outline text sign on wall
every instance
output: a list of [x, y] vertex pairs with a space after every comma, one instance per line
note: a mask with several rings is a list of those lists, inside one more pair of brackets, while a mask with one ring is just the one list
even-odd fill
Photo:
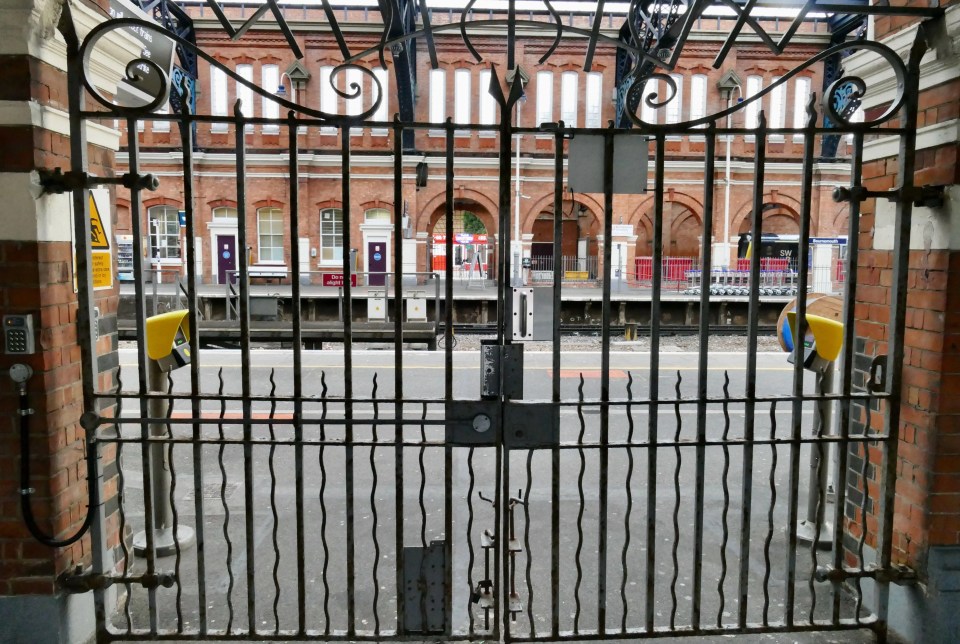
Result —
[[[339, 287], [344, 285], [343, 273], [322, 273], [322, 285], [325, 286]], [[351, 286], [356, 287], [357, 285], [357, 277], [355, 274], [350, 276]]]

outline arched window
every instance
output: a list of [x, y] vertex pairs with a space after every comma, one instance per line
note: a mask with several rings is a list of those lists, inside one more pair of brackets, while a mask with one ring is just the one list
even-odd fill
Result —
[[564, 122], [564, 124], [573, 127], [578, 127], [578, 104], [579, 100], [578, 89], [579, 74], [574, 71], [566, 71], [561, 74], [561, 110], [560, 117]]
[[172, 206], [156, 206], [148, 209], [150, 247], [151, 257], [156, 260], [180, 259], [181, 255], [179, 218], [178, 209]]
[[260, 208], [257, 212], [258, 234], [258, 261], [268, 263], [284, 263], [283, 233], [283, 220], [282, 211], [278, 208]]
[[212, 209], [212, 216], [214, 220], [225, 221], [232, 220], [237, 221], [237, 209], [232, 207], [216, 207]]
[[343, 255], [343, 211], [339, 208], [327, 208], [320, 211], [320, 264], [337, 264], [342, 263]]

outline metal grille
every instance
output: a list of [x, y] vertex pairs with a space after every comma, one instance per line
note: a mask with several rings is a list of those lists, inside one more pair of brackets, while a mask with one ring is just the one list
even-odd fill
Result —
[[[192, 124], [218, 122], [234, 126], [238, 248], [248, 247], [246, 124], [276, 124], [287, 143], [290, 212], [298, 212], [299, 158], [298, 127], [337, 127], [341, 138], [343, 212], [351, 207], [351, 132], [363, 126], [392, 129], [394, 148], [394, 205], [403, 202], [405, 132], [427, 129], [445, 134], [446, 256], [452, 258], [456, 131], [482, 129], [498, 136], [500, 158], [497, 337], [492, 351], [499, 371], [493, 396], [467, 395], [456, 386], [452, 307], [445, 307], [445, 345], [437, 394], [427, 396], [416, 375], [422, 359], [406, 350], [404, 318], [394, 315], [388, 366], [355, 352], [352, 284], [343, 283], [342, 353], [303, 350], [299, 247], [291, 246], [289, 352], [257, 352], [251, 337], [251, 293], [247, 253], [239, 253], [237, 295], [238, 352], [205, 352], [198, 332], [188, 339], [193, 361], [152, 389], [145, 346], [147, 303], [143, 266], [135, 262], [137, 348], [134, 362], [120, 367], [114, 391], [96, 391], [93, 344], [85, 348], [86, 407], [98, 415], [95, 449], [116, 445], [119, 462], [117, 513], [123, 562], [115, 570], [99, 556], [96, 565], [123, 590], [115, 615], [103, 589], [96, 592], [102, 639], [496, 639], [522, 641], [842, 629], [883, 626], [885, 615], [867, 612], [858, 581], [889, 571], [908, 235], [897, 236], [890, 350], [884, 382], [852, 383], [856, 270], [846, 270], [844, 339], [839, 393], [820, 394], [797, 360], [788, 391], [772, 391], [763, 380], [772, 365], [757, 353], [762, 258], [756, 252], [749, 265], [748, 351], [735, 357], [710, 353], [708, 316], [702, 314], [694, 369], [665, 353], [660, 331], [666, 143], [669, 137], [702, 137], [706, 176], [714, 176], [717, 143], [729, 134], [755, 137], [752, 236], [761, 239], [766, 148], [770, 135], [804, 137], [797, 285], [802, 293], [810, 282], [808, 261], [815, 151], [821, 137], [849, 131], [853, 139], [848, 266], [857, 265], [863, 139], [882, 125], [902, 140], [898, 230], [909, 231], [919, 46], [907, 66], [877, 43], [860, 43], [888, 59], [901, 85], [897, 100], [882, 117], [851, 124], [833, 104], [835, 85], [823, 105], [835, 127], [823, 128], [812, 100], [804, 128], [768, 128], [761, 111], [757, 129], [719, 127], [730, 110], [687, 123], [659, 126], [638, 121], [635, 129], [516, 128], [507, 118], [495, 126], [371, 121], [294, 110], [283, 120], [197, 114], [153, 115], [154, 106], [84, 108], [81, 93], [84, 56], [108, 30], [142, 23], [125, 19], [95, 30], [70, 61], [75, 172], [85, 172], [82, 131], [86, 121], [122, 118], [132, 134], [144, 117], [166, 119], [181, 125], [186, 231], [186, 292], [189, 326], [198, 329]], [[560, 302], [566, 286], [561, 261], [552, 263], [552, 353], [522, 356], [510, 338], [512, 314], [510, 237], [511, 143], [516, 134], [550, 135], [555, 163], [554, 257], [560, 257], [565, 141], [588, 132], [604, 137], [604, 164], [601, 353], [581, 358], [561, 353]], [[612, 351], [611, 314], [614, 140], [632, 135], [649, 138], [654, 202], [649, 352], [625, 357]], [[861, 535], [853, 565], [842, 559], [843, 530], [835, 530], [831, 554], [799, 545], [794, 528], [802, 514], [800, 492], [823, 472], [832, 446], [845, 473], [849, 454], [878, 450], [883, 455], [879, 568], [867, 568]], [[142, 257], [145, 229], [138, 142], [128, 141], [134, 257]], [[196, 545], [160, 558], [155, 540], [161, 527], [177, 532], [188, 525], [196, 531]], [[395, 272], [385, 289], [397, 312], [404, 306], [401, 227], [394, 226]], [[92, 310], [88, 250], [78, 258], [83, 318]], [[705, 182], [702, 239], [711, 236], [714, 186]], [[510, 391], [534, 380], [550, 384], [536, 400]], [[447, 261], [442, 279], [445, 301], [454, 300], [454, 265]], [[842, 526], [846, 485], [837, 484], [833, 525]], [[89, 224], [83, 190], [75, 191], [79, 233]], [[520, 97], [516, 78], [508, 94], [496, 98], [507, 115]], [[839, 412], [838, 432], [825, 436], [823, 419], [833, 404]], [[143, 557], [134, 557], [128, 534], [143, 528]], [[95, 526], [96, 550], [102, 552], [108, 529], [101, 515]], [[154, 525], [157, 504], [170, 505], [169, 526]], [[704, 287], [698, 293], [702, 312], [716, 295]], [[820, 456], [812, 473], [802, 467], [813, 449]], [[511, 373], [508, 362], [521, 356], [528, 369]], [[292, 240], [301, 236], [296, 216], [287, 222]], [[157, 464], [169, 471], [169, 487], [161, 486]], [[711, 246], [703, 245], [702, 266], [711, 266]], [[350, 225], [343, 226], [343, 248], [350, 248]], [[822, 501], [812, 509], [823, 520]]]

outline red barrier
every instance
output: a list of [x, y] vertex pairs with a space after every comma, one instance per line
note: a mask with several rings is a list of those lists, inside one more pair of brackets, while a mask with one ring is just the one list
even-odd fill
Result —
[[663, 279], [667, 281], [677, 282], [686, 280], [686, 272], [692, 269], [694, 262], [694, 258], [690, 257], [665, 257], [663, 267]]
[[652, 281], [652, 257], [639, 257], [635, 259], [635, 273], [637, 281]]

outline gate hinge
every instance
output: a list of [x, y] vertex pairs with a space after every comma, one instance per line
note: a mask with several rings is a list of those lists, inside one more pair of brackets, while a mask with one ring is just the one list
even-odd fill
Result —
[[103, 590], [115, 584], [138, 584], [148, 589], [160, 587], [171, 588], [176, 581], [176, 576], [172, 573], [162, 573], [144, 574], [136, 576], [113, 576], [90, 572], [83, 573], [79, 565], [74, 571], [61, 573], [57, 578], [57, 585], [68, 593], [83, 593], [95, 590]]
[[886, 199], [893, 202], [912, 202], [915, 207], [922, 207], [938, 209], [943, 207], [945, 187], [941, 186], [930, 186], [902, 188], [888, 191], [871, 191], [862, 186], [842, 187], [835, 187], [832, 194], [833, 200], [838, 203], [852, 201], [861, 202], [871, 198]]
[[844, 567], [838, 569], [831, 566], [820, 566], [816, 569], [815, 578], [818, 582], [841, 582], [852, 579], [859, 579], [870, 578], [882, 583], [892, 583], [900, 585], [909, 585], [915, 583], [917, 579], [916, 571], [904, 565], [893, 564], [891, 568], [881, 568], [877, 566], [870, 566], [863, 569], [858, 568]]
[[84, 172], [69, 171], [65, 173], [58, 167], [52, 170], [44, 169], [38, 169], [39, 180], [43, 193], [61, 194], [70, 191], [104, 185], [121, 185], [129, 189], [156, 190], [159, 186], [159, 179], [153, 174], [146, 174], [126, 173], [118, 177], [101, 177], [90, 175]]

